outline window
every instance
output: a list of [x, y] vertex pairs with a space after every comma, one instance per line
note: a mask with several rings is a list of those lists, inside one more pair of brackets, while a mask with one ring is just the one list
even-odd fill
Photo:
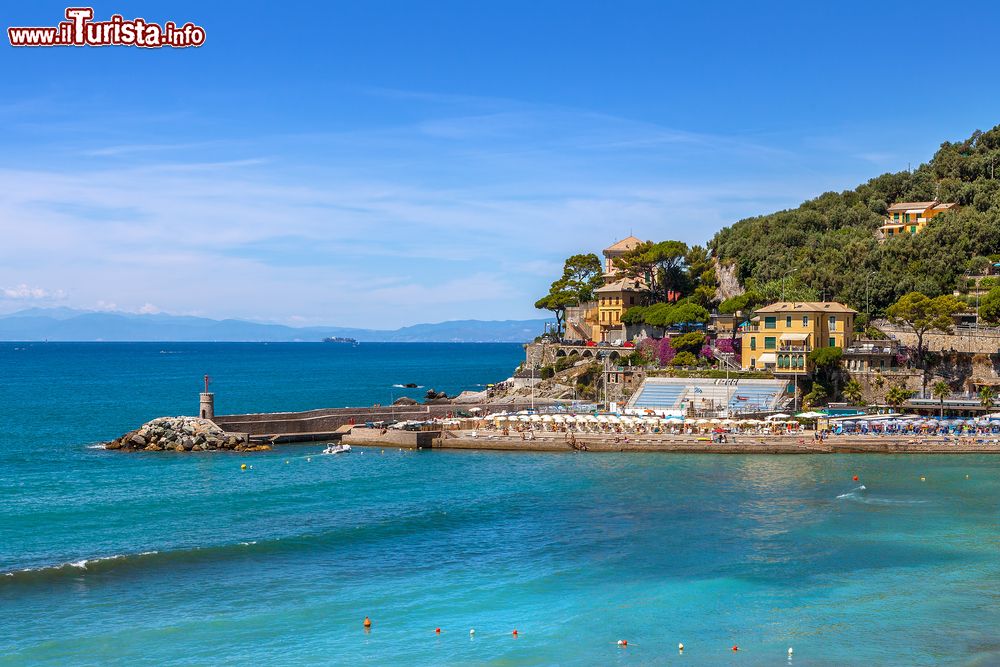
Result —
[[829, 337], [829, 347], [834, 347], [836, 346], [836, 342], [835, 338], [831, 337], [830, 339]]
[[776, 349], [776, 337], [764, 337], [764, 348], [767, 350], [772, 350]]
[[807, 315], [803, 315], [802, 318], [802, 326], [804, 327], [808, 327], [809, 323], [809, 316]]
[[750, 363], [750, 368], [755, 368], [756, 366], [756, 358], [751, 358]]
[[917, 227], [915, 226], [911, 226], [910, 228], [911, 234], [915, 234], [917, 230]]
[[788, 315], [790, 316], [786, 316], [786, 328], [791, 328], [792, 326], [792, 316]]
[[756, 350], [756, 338], [754, 337], [750, 337], [750, 349], [751, 351]]
[[900, 214], [897, 212], [895, 213], [893, 213], [893, 220], [898, 222]]
[[765, 317], [765, 329], [776, 329], [776, 317]]
[[830, 331], [836, 331], [837, 329], [836, 324], [837, 326], [837, 321], [835, 316], [830, 316], [829, 319], [829, 327]]
[[789, 359], [787, 355], [778, 355], [778, 368], [789, 368]]

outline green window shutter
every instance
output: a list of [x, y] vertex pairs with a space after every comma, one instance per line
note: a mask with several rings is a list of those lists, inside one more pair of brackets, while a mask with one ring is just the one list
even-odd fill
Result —
[[765, 337], [764, 341], [764, 345], [765, 349], [770, 350], [776, 349], [776, 337]]
[[835, 347], [836, 345], [836, 343], [835, 338], [831, 338], [833, 337], [829, 338], [829, 347]]
[[756, 350], [756, 338], [751, 336], [750, 341], [750, 350]]
[[765, 317], [765, 329], [776, 329], [776, 317]]

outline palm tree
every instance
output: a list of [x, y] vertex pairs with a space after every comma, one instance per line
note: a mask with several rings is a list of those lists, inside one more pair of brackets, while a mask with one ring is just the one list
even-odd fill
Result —
[[943, 418], [944, 400], [951, 394], [951, 388], [949, 384], [943, 380], [939, 380], [932, 386], [931, 390], [932, 396], [940, 401], [940, 417]]
[[887, 404], [897, 409], [911, 397], [915, 393], [900, 385], [893, 385], [886, 394], [886, 400]]
[[978, 396], [982, 406], [988, 409], [992, 407], [996, 398], [996, 392], [991, 386], [981, 386]]
[[843, 389], [843, 394], [852, 404], [857, 405], [863, 400], [863, 390], [859, 382], [852, 377], [845, 385]]

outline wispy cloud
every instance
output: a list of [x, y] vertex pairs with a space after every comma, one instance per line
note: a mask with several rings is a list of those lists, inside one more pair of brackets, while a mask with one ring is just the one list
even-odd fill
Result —
[[275, 321], [394, 327], [419, 321], [472, 317], [490, 319], [539, 315], [531, 306], [558, 273], [565, 255], [599, 250], [628, 233], [650, 239], [673, 238], [701, 244], [717, 229], [742, 217], [787, 206], [815, 193], [816, 182], [787, 173], [799, 156], [746, 139], [691, 132], [589, 111], [482, 98], [412, 93], [433, 110], [412, 121], [336, 132], [260, 135], [204, 141], [179, 131], [176, 144], [137, 140], [133, 132], [74, 147], [75, 161], [37, 160], [28, 169], [11, 154], [0, 160], [0, 208], [5, 243], [0, 246], [0, 284], [72, 284], [71, 305], [137, 311], [195, 312], [216, 317], [259, 317]]
[[12, 287], [0, 288], [0, 296], [6, 299], [20, 301], [51, 301], [64, 299], [66, 295], [63, 290], [51, 290], [23, 283]]

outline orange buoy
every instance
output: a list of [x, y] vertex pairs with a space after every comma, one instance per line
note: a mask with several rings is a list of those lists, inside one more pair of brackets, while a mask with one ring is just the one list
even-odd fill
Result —
[[440, 627], [439, 627], [435, 629], [435, 633], [438, 634], [442, 633]]
[[858, 475], [854, 475], [853, 477], [853, 481], [858, 481], [859, 479]]
[[517, 629], [514, 629], [512, 632], [512, 636], [516, 638], [518, 636], [518, 632]]
[[733, 652], [737, 652], [739, 649], [737, 645], [733, 645], [732, 650]]
[[372, 624], [370, 618], [366, 616], [363, 623], [364, 628], [369, 629], [370, 629]]
[[627, 647], [628, 643], [627, 640], [618, 640], [617, 644], [621, 647]]

